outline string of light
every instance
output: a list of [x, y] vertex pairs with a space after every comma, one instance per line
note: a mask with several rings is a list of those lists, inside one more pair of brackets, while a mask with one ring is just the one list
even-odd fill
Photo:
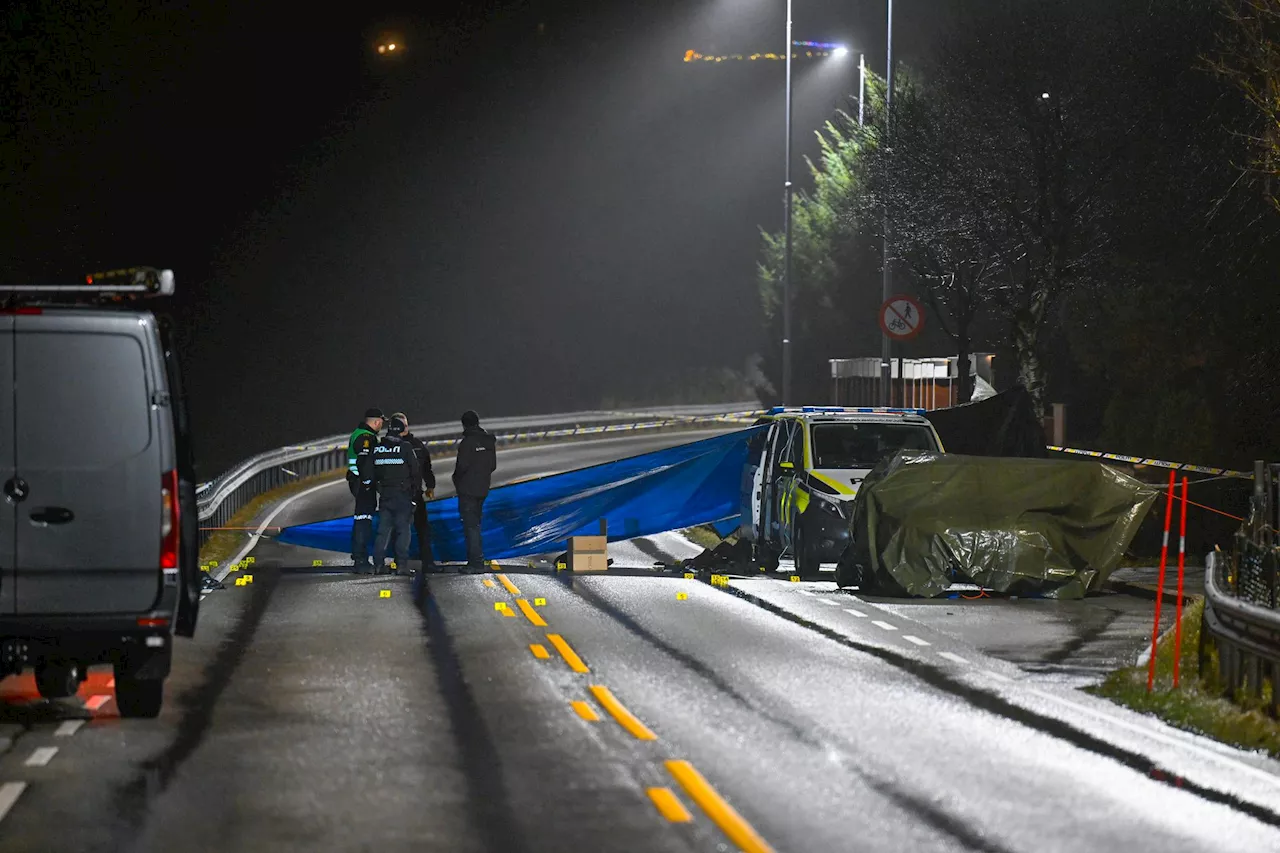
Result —
[[[687, 63], [700, 62], [751, 61], [764, 61], [768, 60], [781, 61], [787, 59], [785, 54], [769, 52], [765, 53], [713, 55], [703, 54], [695, 50], [691, 49], [686, 51], [683, 61]], [[832, 56], [835, 52], [834, 50], [807, 50], [803, 52], [793, 52], [792, 59], [809, 58], [820, 58]]]

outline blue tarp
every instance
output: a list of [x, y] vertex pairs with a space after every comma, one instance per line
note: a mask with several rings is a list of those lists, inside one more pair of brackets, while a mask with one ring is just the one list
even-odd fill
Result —
[[[740, 513], [740, 489], [749, 436], [766, 426], [753, 428], [591, 467], [495, 488], [485, 503], [483, 517], [484, 552], [487, 559], [506, 559], [565, 550], [570, 536], [598, 534], [598, 520], [607, 520], [609, 540], [616, 541], [709, 523], [732, 530]], [[465, 545], [455, 497], [428, 502], [428, 519], [432, 527], [433, 555], [438, 562], [465, 561]], [[310, 548], [349, 553], [352, 521], [350, 516], [283, 529], [277, 541]], [[410, 556], [417, 557], [418, 547], [415, 535]]]

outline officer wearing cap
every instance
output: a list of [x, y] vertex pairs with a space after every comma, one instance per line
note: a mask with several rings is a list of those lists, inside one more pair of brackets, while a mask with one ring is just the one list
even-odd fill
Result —
[[[426, 502], [434, 498], [436, 481], [428, 448], [423, 440], [410, 432], [406, 425], [406, 430], [400, 438], [411, 446], [418, 461], [421, 474], [421, 484], [414, 498], [413, 527], [418, 539], [422, 572], [435, 572], [435, 567], [431, 544], [431, 530], [427, 517]], [[396, 412], [391, 417], [409, 425], [409, 418], [402, 412]]]
[[373, 515], [377, 508], [377, 495], [375, 481], [374, 451], [378, 444], [378, 432], [382, 429], [384, 418], [381, 409], [373, 407], [366, 410], [363, 420], [352, 433], [349, 439], [347, 457], [348, 468], [346, 476], [349, 488], [355, 500], [352, 534], [352, 547], [353, 569], [356, 573], [364, 573], [372, 570], [369, 560], [373, 534]]
[[378, 499], [378, 531], [373, 557], [374, 573], [381, 574], [385, 569], [384, 562], [389, 544], [393, 550], [399, 566], [408, 567], [414, 500], [421, 490], [421, 469], [411, 444], [402, 438], [406, 428], [405, 422], [393, 416], [387, 423], [387, 433], [374, 448], [376, 480]]

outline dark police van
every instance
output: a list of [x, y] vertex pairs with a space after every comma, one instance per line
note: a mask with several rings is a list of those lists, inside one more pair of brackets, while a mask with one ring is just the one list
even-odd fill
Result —
[[167, 324], [143, 308], [141, 300], [173, 294], [173, 272], [138, 267], [89, 277], [84, 285], [0, 286], [0, 577], [0, 676], [34, 670], [37, 687], [46, 699], [74, 696], [92, 664], [113, 665], [118, 711], [125, 717], [155, 717], [162, 706], [164, 680], [169, 673], [174, 635], [191, 636], [195, 631], [201, 587], [192, 446], [173, 335]]

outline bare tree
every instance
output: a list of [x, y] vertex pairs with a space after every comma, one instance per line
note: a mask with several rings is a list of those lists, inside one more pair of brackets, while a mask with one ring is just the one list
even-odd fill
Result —
[[1247, 170], [1260, 177], [1266, 197], [1276, 209], [1280, 211], [1280, 0], [1221, 0], [1230, 25], [1219, 40], [1219, 55], [1205, 61], [1209, 69], [1231, 83], [1255, 109], [1257, 122], [1253, 130], [1246, 133], [1254, 153]]

